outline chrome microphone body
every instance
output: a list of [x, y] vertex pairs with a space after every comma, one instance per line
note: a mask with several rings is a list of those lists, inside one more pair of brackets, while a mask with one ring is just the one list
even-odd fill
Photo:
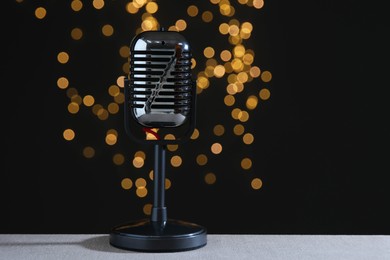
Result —
[[186, 121], [191, 109], [191, 103], [193, 83], [191, 73], [191, 54], [188, 43], [181, 34], [175, 32], [159, 31], [147, 31], [137, 36], [132, 43], [130, 53], [130, 68], [129, 103], [132, 115], [142, 125], [146, 127], [176, 127], [181, 125]]
[[190, 45], [183, 35], [174, 31], [167, 31], [163, 29], [158, 31], [144, 31], [133, 38], [130, 45], [129, 68], [129, 75], [125, 80], [124, 92], [125, 96], [125, 125], [126, 131], [134, 140], [144, 142], [152, 142], [162, 144], [173, 144], [189, 139], [195, 128], [196, 92], [196, 82], [193, 78], [191, 70], [192, 58]]

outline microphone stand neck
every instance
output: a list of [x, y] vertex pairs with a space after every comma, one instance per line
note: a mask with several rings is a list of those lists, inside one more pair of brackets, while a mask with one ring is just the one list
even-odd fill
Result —
[[167, 219], [167, 210], [165, 206], [165, 175], [166, 149], [165, 145], [157, 144], [154, 147], [154, 158], [155, 156], [154, 167], [153, 179], [154, 185], [154, 197], [152, 210], [151, 215], [151, 219], [152, 223], [162, 228], [165, 226]]

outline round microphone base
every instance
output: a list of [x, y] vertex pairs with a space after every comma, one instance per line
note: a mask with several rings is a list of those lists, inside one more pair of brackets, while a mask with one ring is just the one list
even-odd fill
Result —
[[207, 232], [206, 228], [196, 224], [178, 220], [169, 219], [163, 224], [147, 219], [128, 223], [113, 228], [110, 234], [110, 244], [115, 247], [128, 250], [151, 252], [170, 252], [194, 250], [202, 247], [207, 244]]

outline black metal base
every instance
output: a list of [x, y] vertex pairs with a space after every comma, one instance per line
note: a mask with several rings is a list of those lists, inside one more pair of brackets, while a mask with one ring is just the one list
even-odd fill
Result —
[[165, 223], [165, 225], [158, 222], [153, 222], [148, 219], [123, 224], [113, 228], [110, 234], [110, 244], [115, 247], [135, 251], [160, 252], [165, 252], [186, 251], [196, 249], [205, 246], [207, 243], [207, 229], [196, 224], [178, 220], [168, 219]]

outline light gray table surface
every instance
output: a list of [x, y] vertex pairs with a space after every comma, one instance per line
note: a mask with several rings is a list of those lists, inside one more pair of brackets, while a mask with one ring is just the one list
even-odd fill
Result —
[[290, 260], [297, 259], [301, 260], [310, 259], [320, 260], [324, 259], [341, 260], [390, 260], [390, 236], [384, 235], [234, 235], [208, 234], [206, 246], [191, 251], [167, 253], [157, 253], [137, 252], [115, 248], [109, 244], [109, 236], [105, 234], [28, 234], [0, 234], [0, 260], [25, 259], [73, 259], [140, 259], [144, 260], [151, 259], [161, 260], [166, 259], [198, 259], [202, 260], [211, 259], [233, 259], [237, 260], [250, 259], [286, 259]]

